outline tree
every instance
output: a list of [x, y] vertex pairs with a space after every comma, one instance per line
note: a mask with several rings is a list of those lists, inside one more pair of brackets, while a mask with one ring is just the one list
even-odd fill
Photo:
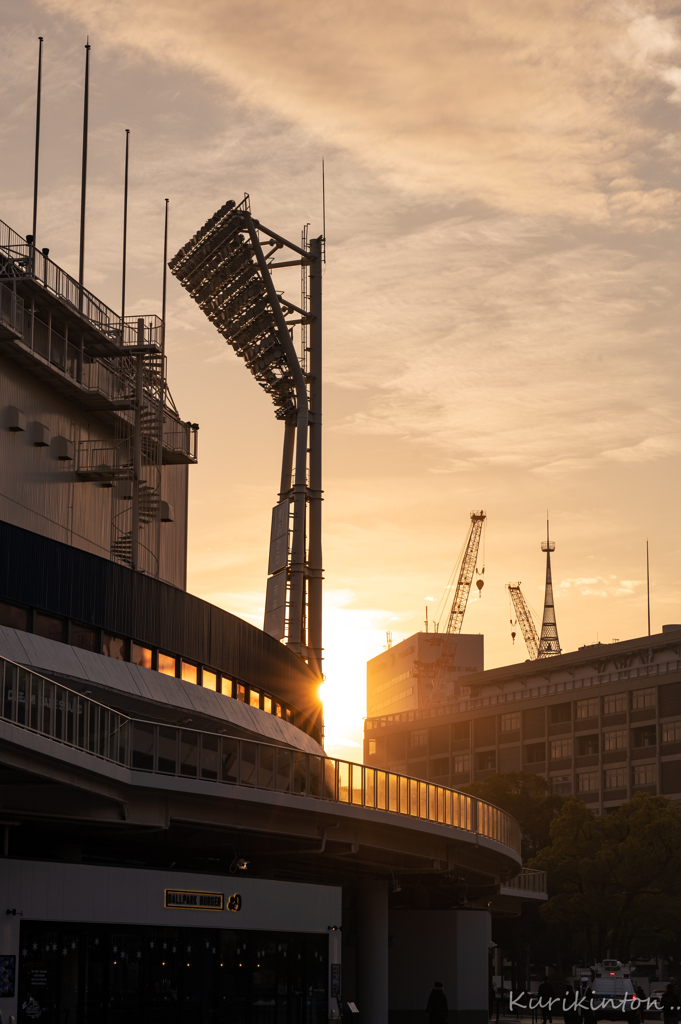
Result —
[[609, 954], [624, 961], [635, 955], [663, 954], [672, 961], [674, 948], [678, 962], [678, 911], [681, 904], [681, 817], [675, 805], [665, 797], [639, 793], [608, 816], [597, 817], [578, 798], [570, 797], [550, 825], [551, 845], [543, 848], [528, 866], [548, 871], [550, 898], [541, 911], [551, 930], [560, 931], [562, 940], [559, 944], [575, 957], [594, 962]]
[[523, 859], [534, 856], [551, 842], [550, 824], [562, 808], [563, 798], [556, 794], [551, 794], [549, 784], [542, 776], [527, 772], [494, 773], [481, 781], [460, 788], [497, 806], [511, 814], [520, 824], [522, 835], [522, 849]]

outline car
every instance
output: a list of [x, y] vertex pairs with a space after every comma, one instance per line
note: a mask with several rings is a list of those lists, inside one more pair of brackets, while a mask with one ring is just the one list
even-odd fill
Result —
[[631, 1024], [641, 1024], [642, 1016], [642, 1008], [631, 977], [631, 969], [629, 964], [624, 964], [616, 960], [606, 959], [591, 968], [594, 978], [591, 984], [591, 1003], [597, 1020], [624, 1020]]

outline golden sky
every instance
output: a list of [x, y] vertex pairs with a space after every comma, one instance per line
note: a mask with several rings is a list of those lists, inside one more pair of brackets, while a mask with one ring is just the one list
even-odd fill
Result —
[[[3, 6], [2, 60], [4, 219], [22, 233], [30, 230], [37, 35], [45, 35], [42, 177], [38, 243], [69, 270], [76, 271], [84, 36], [93, 44], [86, 283], [114, 307], [119, 307], [124, 128], [132, 129], [128, 309], [142, 313], [160, 311], [163, 199], [171, 197], [171, 254], [226, 200], [249, 192], [255, 217], [296, 241], [304, 223], [321, 232], [321, 157], [326, 160], [328, 261], [325, 272], [325, 508], [327, 733], [329, 750], [351, 754], [361, 740], [366, 660], [382, 650], [387, 629], [399, 640], [422, 626], [425, 597], [439, 599], [461, 547], [471, 508], [487, 510], [485, 590], [469, 607], [463, 630], [485, 633], [487, 667], [525, 659], [521, 642], [511, 643], [506, 583], [520, 579], [531, 605], [541, 611], [544, 566], [540, 546], [548, 507], [556, 544], [554, 575], [559, 636], [563, 647], [645, 634], [645, 539], [651, 539], [652, 631], [679, 620], [678, 458], [681, 445], [678, 393], [681, 22], [672, 3], [569, 0], [383, 0], [288, 0], [30, 0]], [[174, 280], [169, 288], [169, 381], [182, 415], [200, 422], [200, 465], [191, 471], [190, 590], [261, 625], [270, 512], [277, 493], [281, 432], [269, 400]], [[281, 284], [295, 302], [296, 276]]]

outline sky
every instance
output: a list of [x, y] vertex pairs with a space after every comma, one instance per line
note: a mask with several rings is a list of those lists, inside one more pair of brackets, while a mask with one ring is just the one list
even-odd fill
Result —
[[[678, 459], [681, 448], [678, 341], [681, 186], [681, 15], [672, 3], [569, 0], [371, 0], [288, 0], [25, 0], [20, 6], [1, 0], [3, 219], [25, 235], [31, 222], [37, 36], [44, 36], [43, 115], [38, 241], [65, 270], [77, 272], [84, 42], [92, 43], [85, 285], [119, 309], [124, 138], [130, 128], [130, 208], [127, 311], [160, 313], [164, 198], [169, 197], [171, 254], [227, 199], [250, 194], [254, 217], [295, 241], [307, 222], [313, 237], [322, 231], [321, 162], [325, 160], [327, 260], [324, 276], [325, 699], [327, 750], [358, 759], [363, 728], [366, 660], [422, 627], [427, 603], [432, 617], [457, 560], [474, 508], [487, 512], [482, 596], [470, 600], [463, 632], [484, 632], [486, 668], [518, 662], [527, 657], [519, 635], [513, 643], [506, 583], [519, 580], [533, 609], [542, 612], [547, 509], [556, 546], [553, 567], [557, 623], [562, 649], [646, 634], [646, 539], [650, 540], [651, 630], [681, 620]], [[277, 497], [282, 432], [268, 397], [173, 279], [168, 294], [169, 383], [182, 416], [200, 423], [200, 464], [191, 470], [188, 586], [192, 592], [262, 626], [270, 509]], [[296, 302], [293, 278], [285, 291]]]

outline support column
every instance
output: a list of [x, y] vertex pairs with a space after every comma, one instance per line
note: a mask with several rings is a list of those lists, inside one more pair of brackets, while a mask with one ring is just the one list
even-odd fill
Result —
[[489, 945], [491, 937], [491, 919], [488, 911], [479, 909], [421, 909], [399, 908], [392, 912], [390, 927], [392, 942], [390, 953], [390, 1011], [392, 1024], [422, 1024], [429, 993], [436, 980], [443, 984], [451, 1020], [461, 1024], [489, 1024]]
[[309, 329], [310, 347], [309, 380], [310, 406], [309, 435], [310, 469], [308, 584], [308, 644], [310, 655], [309, 663], [320, 679], [322, 678], [322, 580], [323, 576], [322, 553], [322, 257], [322, 238], [310, 239], [310, 253], [313, 258], [309, 268], [310, 292], [310, 313], [314, 316]]
[[[331, 927], [329, 934], [328, 959], [329, 968], [328, 987], [329, 998], [328, 1005], [328, 1020], [333, 1021], [338, 1020], [340, 1016], [340, 1010], [339, 1003], [342, 999], [342, 958], [341, 953], [342, 947], [340, 926], [336, 925]], [[338, 988], [339, 980], [341, 991], [340, 998], [336, 998], [334, 990]]]
[[[142, 471], [141, 454], [142, 420], [142, 414], [144, 394], [143, 389], [143, 356], [141, 352], [136, 355], [136, 381], [134, 419], [133, 450], [133, 491], [132, 514], [131, 549], [131, 567], [137, 571], [140, 567], [139, 537], [140, 529], [140, 487]], [[138, 334], [142, 333], [138, 328]]]
[[388, 881], [367, 880], [358, 882], [356, 892], [357, 968], [357, 1004], [361, 1021], [367, 1024], [388, 1024]]

